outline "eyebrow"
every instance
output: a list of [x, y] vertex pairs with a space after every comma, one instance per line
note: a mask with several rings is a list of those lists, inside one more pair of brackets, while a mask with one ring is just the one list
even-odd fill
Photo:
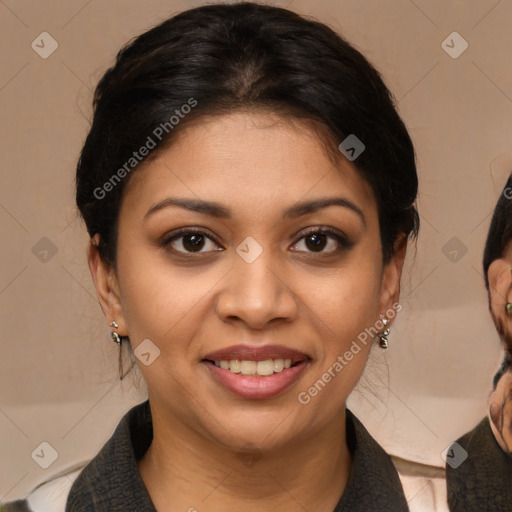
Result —
[[[197, 199], [179, 198], [175, 198], [169, 197], [153, 205], [145, 214], [144, 219], [165, 208], [173, 206], [180, 207], [192, 211], [222, 219], [229, 219], [233, 216], [231, 210], [216, 202], [206, 201]], [[366, 219], [364, 214], [360, 208], [351, 201], [345, 198], [339, 197], [326, 197], [297, 203], [284, 211], [282, 220], [297, 218], [304, 215], [314, 213], [318, 210], [332, 206], [340, 206], [351, 210], [357, 214], [361, 219], [366, 227]]]

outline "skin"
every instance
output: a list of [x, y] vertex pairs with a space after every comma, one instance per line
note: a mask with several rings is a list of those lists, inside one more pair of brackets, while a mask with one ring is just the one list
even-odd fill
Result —
[[[331, 512], [344, 492], [352, 462], [345, 440], [345, 402], [364, 370], [372, 343], [365, 346], [308, 405], [301, 405], [296, 396], [310, 387], [346, 351], [360, 332], [376, 323], [398, 300], [400, 279], [406, 248], [405, 236], [399, 239], [392, 261], [383, 266], [377, 207], [373, 192], [352, 164], [341, 157], [335, 166], [311, 125], [265, 113], [238, 112], [201, 120], [184, 128], [172, 144], [132, 176], [123, 196], [119, 224], [117, 272], [102, 261], [96, 247], [97, 235], [88, 248], [89, 265], [108, 325], [114, 319], [119, 325], [118, 334], [129, 335], [134, 350], [144, 339], [150, 339], [162, 353], [149, 367], [137, 362], [148, 386], [154, 430], [154, 441], [139, 463], [140, 474], [158, 510], [175, 511], [193, 510], [261, 512], [270, 510]], [[312, 360], [298, 382], [278, 397], [248, 400], [231, 393], [213, 379], [201, 360], [209, 352], [243, 342], [284, 345], [307, 353]], [[171, 205], [143, 218], [151, 207], [170, 196], [215, 201], [232, 210], [231, 219], [220, 219]], [[282, 220], [283, 211], [299, 202], [323, 197], [342, 197], [357, 206], [364, 218], [348, 207], [332, 206], [295, 218]], [[200, 252], [192, 252], [183, 237], [164, 247], [162, 241], [181, 227], [197, 226], [220, 242], [206, 238]], [[306, 242], [305, 229], [328, 226], [345, 234], [352, 246], [348, 249], [329, 236], [317, 250]], [[237, 254], [236, 247], [249, 235], [264, 249], [261, 255], [250, 265]], [[248, 443], [256, 447], [251, 465], [241, 460]]]
[[[512, 244], [509, 244], [502, 258], [493, 261], [489, 267], [488, 271], [490, 302], [489, 308], [497, 330], [504, 344], [512, 347], [512, 317], [507, 314], [505, 308], [507, 302], [512, 302]], [[497, 442], [505, 452], [512, 453], [512, 373], [509, 368], [501, 377], [489, 398], [489, 416], [492, 430]]]

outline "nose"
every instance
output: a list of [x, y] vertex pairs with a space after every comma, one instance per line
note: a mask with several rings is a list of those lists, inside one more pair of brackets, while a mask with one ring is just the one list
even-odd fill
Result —
[[275, 323], [279, 320], [286, 322], [291, 322], [297, 314], [297, 299], [293, 291], [293, 286], [290, 279], [283, 270], [284, 264], [277, 264], [270, 251], [264, 251], [256, 260], [249, 263], [239, 256], [235, 255], [233, 267], [226, 276], [223, 287], [218, 296], [216, 305], [219, 318], [225, 322], [240, 322], [252, 329], [263, 329], [271, 323]]

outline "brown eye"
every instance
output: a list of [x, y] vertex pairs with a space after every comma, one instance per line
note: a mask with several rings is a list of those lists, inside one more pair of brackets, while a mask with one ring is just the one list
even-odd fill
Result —
[[306, 242], [306, 246], [313, 251], [321, 251], [326, 245], [328, 238], [325, 234], [321, 233], [314, 233], [305, 237]]
[[[293, 247], [297, 247], [303, 239], [306, 248], [306, 252], [310, 252], [322, 254], [326, 253], [327, 254], [337, 252], [344, 248], [349, 249], [353, 244], [348, 241], [346, 237], [329, 228], [317, 228], [305, 234]], [[293, 248], [293, 251], [302, 252], [302, 249]]]
[[184, 248], [188, 251], [195, 252], [200, 251], [203, 246], [204, 248], [205, 242], [205, 238], [202, 234], [193, 233], [195, 234], [186, 235], [182, 237], [182, 244]]
[[189, 229], [183, 229], [165, 240], [162, 245], [166, 247], [171, 246], [173, 250], [183, 254], [192, 253], [200, 253], [209, 252], [213, 250], [223, 250], [218, 248], [217, 243], [209, 236], [205, 232]]

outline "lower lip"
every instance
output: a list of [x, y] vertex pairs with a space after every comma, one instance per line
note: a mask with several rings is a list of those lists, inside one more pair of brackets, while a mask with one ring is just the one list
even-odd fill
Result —
[[218, 367], [214, 363], [207, 361], [202, 361], [214, 378], [229, 390], [239, 396], [249, 399], [260, 399], [271, 398], [279, 395], [289, 389], [292, 385], [296, 383], [308, 365], [308, 361], [301, 362], [294, 366], [269, 376], [251, 376], [233, 373], [228, 370]]

